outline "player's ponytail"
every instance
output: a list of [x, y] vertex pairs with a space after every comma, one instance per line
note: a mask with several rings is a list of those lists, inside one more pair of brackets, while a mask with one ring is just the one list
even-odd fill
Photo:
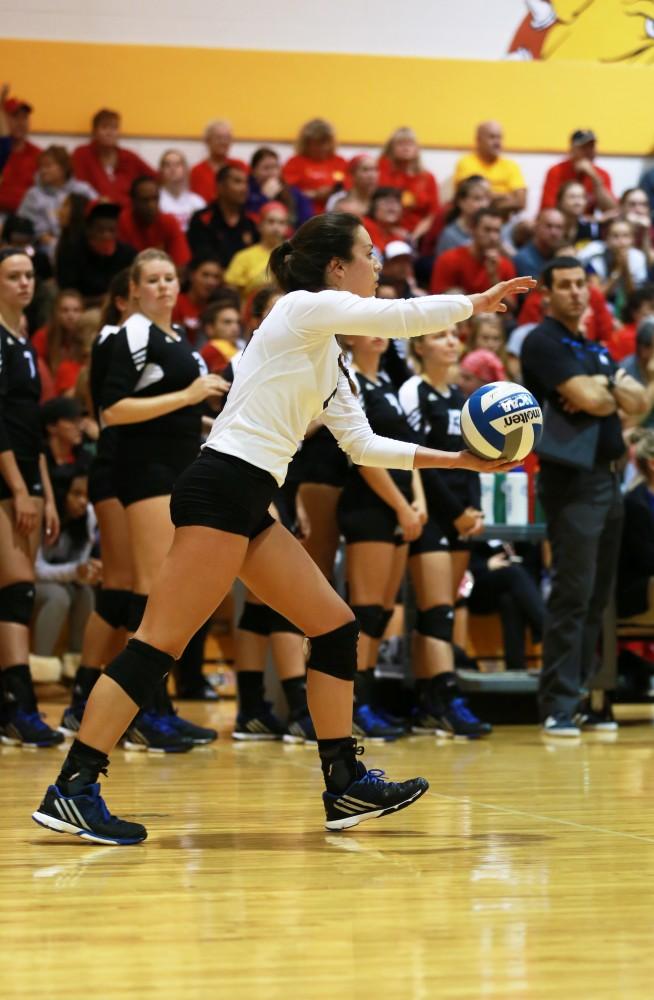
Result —
[[268, 268], [284, 293], [298, 290], [319, 291], [326, 287], [325, 272], [328, 265], [335, 257], [350, 262], [356, 230], [361, 226], [360, 219], [352, 214], [331, 212], [316, 216], [304, 223], [293, 236], [272, 251]]

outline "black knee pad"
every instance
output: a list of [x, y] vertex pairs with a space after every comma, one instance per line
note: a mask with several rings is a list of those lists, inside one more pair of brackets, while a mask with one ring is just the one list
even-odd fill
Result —
[[383, 634], [385, 627], [384, 617], [385, 613], [384, 608], [380, 605], [362, 605], [356, 606], [352, 605], [351, 608], [359, 624], [361, 632], [367, 636], [376, 639], [380, 638]]
[[382, 626], [381, 636], [383, 636], [393, 615], [394, 609], [383, 609]]
[[272, 608], [268, 608], [269, 616], [269, 629], [270, 633], [289, 633], [301, 635], [305, 634], [295, 625]]
[[421, 635], [451, 643], [453, 632], [454, 608], [450, 605], [437, 605], [422, 611], [417, 611], [416, 618], [416, 631]]
[[468, 600], [467, 597], [458, 597], [456, 600], [454, 605], [455, 609], [465, 608], [468, 604]]
[[325, 634], [309, 638], [310, 646], [310, 652], [307, 662], [308, 667], [341, 680], [353, 681], [357, 668], [357, 645], [359, 629], [356, 621], [352, 621]]
[[136, 639], [130, 639], [125, 648], [111, 663], [105, 671], [106, 675], [116, 682], [139, 707], [148, 702], [171, 670], [175, 661], [172, 656], [148, 644]]
[[0, 621], [13, 623], [28, 626], [32, 616], [34, 604], [35, 592], [34, 583], [25, 581], [11, 584], [0, 589]]
[[126, 626], [128, 631], [133, 633], [137, 631], [141, 623], [145, 611], [148, 595], [132, 592], [131, 591], [129, 601]]
[[128, 628], [132, 592], [128, 590], [108, 589], [101, 589], [97, 595], [96, 602], [96, 612], [112, 629]]
[[246, 601], [237, 626], [241, 630], [250, 632], [267, 637], [270, 633], [270, 610], [267, 606]]

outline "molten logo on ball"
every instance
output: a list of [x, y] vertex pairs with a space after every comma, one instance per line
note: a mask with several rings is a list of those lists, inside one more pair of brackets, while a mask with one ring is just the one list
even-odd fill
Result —
[[469, 450], [484, 458], [493, 460], [502, 457], [509, 461], [521, 461], [533, 450], [538, 441], [542, 428], [542, 414], [537, 401], [522, 385], [506, 382], [495, 382], [484, 386], [474, 392], [465, 403], [461, 416], [461, 430], [464, 441]]

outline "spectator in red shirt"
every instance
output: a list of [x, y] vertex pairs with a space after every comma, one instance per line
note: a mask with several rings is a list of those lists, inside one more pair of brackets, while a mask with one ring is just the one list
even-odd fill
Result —
[[12, 96], [2, 101], [10, 140], [10, 151], [0, 177], [0, 213], [15, 213], [28, 189], [32, 186], [38, 165], [38, 158], [41, 152], [40, 148], [28, 140], [29, 121], [33, 108], [27, 101]]
[[75, 340], [84, 306], [82, 296], [76, 290], [64, 289], [58, 293], [54, 303], [50, 320], [46, 325], [35, 331], [31, 342], [39, 358], [43, 360], [50, 374], [55, 378], [61, 362], [74, 358], [76, 347]]
[[187, 269], [188, 278], [183, 290], [178, 297], [172, 316], [173, 322], [184, 325], [189, 339], [194, 348], [199, 348], [207, 340], [202, 331], [200, 318], [223, 285], [224, 270], [218, 258], [209, 254], [192, 258]]
[[336, 153], [336, 139], [334, 130], [330, 123], [320, 118], [315, 118], [304, 124], [300, 131], [296, 144], [296, 154], [287, 161], [282, 170], [282, 176], [287, 184], [297, 187], [312, 201], [314, 214], [324, 211], [327, 200], [332, 193], [344, 185], [347, 172], [347, 161]]
[[[612, 330], [606, 340], [609, 351], [614, 360], [619, 361], [635, 352], [637, 330], [642, 321], [654, 314], [654, 284], [645, 284], [630, 293], [622, 310], [622, 317], [624, 324], [621, 328]], [[590, 284], [591, 292], [594, 286]]]
[[474, 216], [472, 226], [472, 243], [446, 251], [436, 259], [431, 276], [430, 289], [431, 293], [442, 293], [452, 288], [459, 288], [466, 294], [475, 294], [494, 284], [514, 277], [516, 273], [511, 260], [500, 252], [503, 216], [491, 208], [482, 208]]
[[410, 235], [401, 223], [402, 213], [402, 195], [398, 188], [390, 187], [380, 187], [374, 193], [371, 201], [370, 214], [363, 219], [363, 223], [366, 228], [375, 247], [382, 253], [391, 241], [406, 241]]
[[107, 109], [102, 109], [93, 116], [91, 142], [76, 148], [73, 153], [73, 165], [75, 176], [91, 185], [101, 197], [121, 205], [127, 205], [132, 182], [140, 176], [156, 177], [156, 172], [142, 159], [134, 153], [119, 146], [120, 128], [121, 119], [118, 112]]
[[202, 322], [203, 331], [208, 341], [200, 352], [207, 365], [210, 373], [217, 374], [223, 371], [228, 363], [243, 346], [241, 322], [239, 310], [232, 300], [222, 299], [210, 305], [207, 310], [203, 313]]
[[437, 184], [433, 175], [422, 167], [418, 142], [412, 128], [400, 127], [392, 134], [384, 147], [379, 163], [380, 174], [379, 179], [381, 185], [396, 187], [402, 192], [403, 215], [402, 224], [411, 234], [413, 240], [417, 242], [432, 226], [439, 211], [439, 197]]
[[572, 133], [570, 140], [570, 158], [551, 167], [546, 174], [541, 203], [541, 208], [557, 207], [557, 196], [560, 188], [567, 181], [577, 180], [582, 184], [587, 194], [587, 211], [611, 211], [617, 207], [617, 201], [613, 194], [610, 175], [594, 163], [597, 139], [595, 133], [589, 129], [579, 129]]
[[228, 165], [237, 167], [247, 173], [249, 167], [242, 160], [231, 158], [229, 153], [233, 138], [231, 125], [227, 121], [221, 120], [215, 120], [207, 125], [204, 134], [204, 141], [207, 147], [208, 157], [193, 167], [190, 174], [190, 184], [191, 190], [203, 198], [206, 203], [214, 201], [217, 195], [217, 173], [223, 167]]
[[131, 246], [138, 252], [152, 247], [166, 252], [178, 268], [183, 267], [191, 257], [185, 236], [177, 220], [174, 216], [161, 212], [159, 208], [159, 183], [148, 175], [134, 179], [130, 191], [130, 205], [123, 209], [119, 218], [118, 229], [118, 239]]

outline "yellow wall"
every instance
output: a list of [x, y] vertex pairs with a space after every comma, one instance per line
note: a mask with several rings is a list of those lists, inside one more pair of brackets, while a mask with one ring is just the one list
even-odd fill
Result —
[[208, 119], [228, 116], [239, 139], [291, 140], [302, 121], [319, 114], [335, 123], [341, 142], [380, 145], [395, 126], [406, 123], [415, 128], [423, 145], [455, 149], [469, 145], [475, 122], [497, 116], [505, 126], [506, 146], [517, 151], [548, 151], [566, 148], [568, 134], [577, 127], [594, 127], [604, 154], [643, 155], [652, 149], [654, 132], [647, 109], [652, 91], [652, 71], [645, 67], [567, 62], [514, 62], [414, 59], [392, 57], [32, 41], [0, 39], [1, 78], [11, 80], [13, 92], [30, 100], [36, 108], [32, 125], [36, 131], [86, 134], [91, 113], [104, 105], [121, 109], [125, 134], [146, 137], [197, 137]]

